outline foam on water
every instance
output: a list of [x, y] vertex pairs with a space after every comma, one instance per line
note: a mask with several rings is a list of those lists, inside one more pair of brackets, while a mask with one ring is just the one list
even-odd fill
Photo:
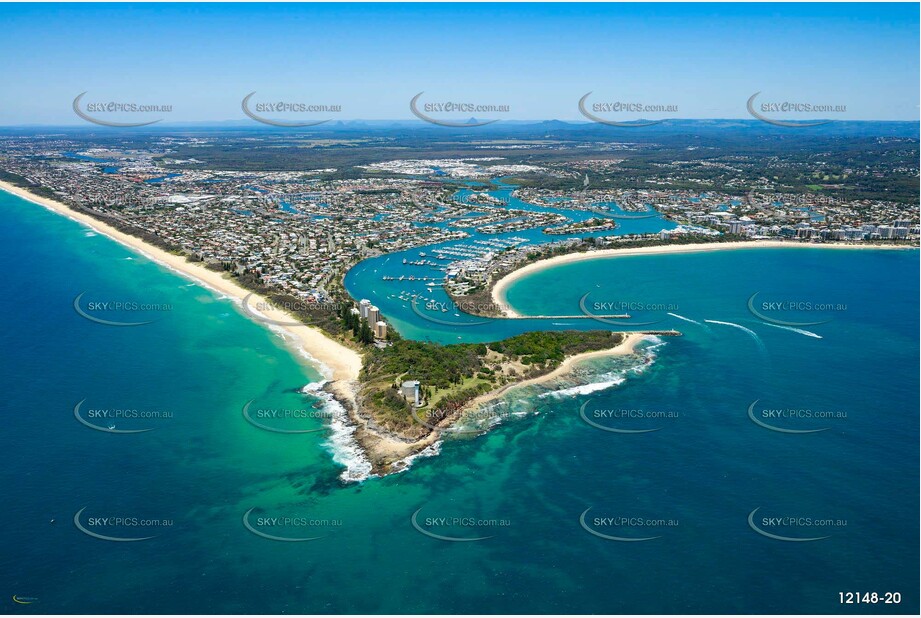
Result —
[[309, 383], [301, 389], [302, 393], [318, 398], [324, 402], [324, 411], [328, 412], [331, 418], [330, 425], [331, 433], [324, 445], [329, 451], [332, 457], [333, 461], [345, 468], [340, 477], [345, 482], [360, 482], [370, 477], [372, 468], [371, 463], [361, 449], [354, 437], [356, 428], [352, 423], [345, 408], [329, 393], [323, 390], [327, 380], [317, 382]]
[[625, 381], [625, 376], [619, 373], [603, 374], [601, 377], [609, 376], [611, 379], [571, 387], [545, 393], [539, 395], [540, 398], [553, 397], [557, 398], [572, 397], [588, 394], [610, 388], [619, 385]]
[[691, 323], [697, 325], [704, 326], [700, 322], [674, 313], [668, 312], [667, 315], [671, 316], [683, 321]]
[[751, 336], [761, 350], [764, 351], [765, 347], [759, 336], [753, 330], [738, 324], [729, 322], [713, 320], [704, 320], [705, 322], [733, 327], [741, 330]]
[[440, 452], [442, 441], [439, 440], [418, 452], [395, 462], [392, 466], [391, 471], [396, 473], [400, 473], [404, 472], [410, 468], [416, 459], [437, 456]]
[[819, 339], [823, 339], [822, 336], [810, 331], [803, 329], [787, 326], [765, 323], [766, 326], [769, 326], [798, 333], [806, 336], [815, 338]]
[[[475, 410], [478, 414], [472, 419], [470, 414], [462, 415], [454, 424], [451, 431], [446, 432], [446, 435], [472, 435], [480, 433], [484, 433], [501, 424], [510, 417], [522, 418], [531, 415], [536, 415], [541, 412], [527, 399], [523, 398], [512, 400], [501, 398], [499, 400], [479, 406]], [[473, 409], [466, 412], [473, 412]]]
[[[323, 389], [328, 379], [308, 384], [301, 389], [302, 393], [311, 395], [325, 402], [323, 410], [330, 414], [330, 435], [323, 445], [329, 452], [334, 462], [345, 468], [339, 478], [345, 482], [360, 482], [379, 475], [372, 474], [372, 464], [355, 438], [356, 427], [345, 408], [334, 396]], [[407, 471], [416, 459], [434, 456], [440, 454], [441, 439], [427, 447], [392, 464], [391, 472], [397, 473]]]
[[647, 344], [634, 355], [626, 358], [636, 358], [640, 356], [643, 360], [627, 367], [603, 373], [593, 377], [599, 379], [590, 382], [543, 393], [538, 398], [552, 397], [557, 398], [573, 397], [589, 394], [618, 386], [624, 382], [630, 374], [638, 375], [644, 372], [654, 361], [656, 357], [656, 350], [665, 345], [665, 341], [655, 335], [648, 335], [643, 337], [641, 344]]
[[[282, 326], [271, 324], [266, 324], [270, 330], [279, 336], [287, 343], [294, 343], [293, 347], [301, 357], [307, 360], [309, 364], [315, 368], [325, 379], [324, 384], [332, 378], [333, 373], [330, 367], [329, 367], [314, 357], [302, 346], [297, 344], [298, 340], [288, 331]], [[236, 304], [242, 304], [232, 298]]]

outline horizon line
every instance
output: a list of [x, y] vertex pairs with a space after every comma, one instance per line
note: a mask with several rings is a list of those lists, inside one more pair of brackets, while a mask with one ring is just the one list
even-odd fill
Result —
[[[236, 124], [257, 128], [262, 127], [279, 129], [316, 129], [350, 123], [396, 123], [438, 127], [439, 125], [416, 119], [370, 119], [364, 118], [342, 119], [330, 119], [312, 126], [298, 127], [278, 127], [240, 118], [219, 120], [176, 120], [172, 121], [162, 120], [155, 123], [159, 127], [180, 125], [193, 126], [199, 125]], [[656, 126], [668, 123], [683, 122], [748, 122], [762, 124], [770, 124], [756, 118], [748, 117], [737, 117], [689, 118], [660, 119], [640, 118], [622, 122], [628, 125], [624, 128], [649, 128], [647, 127], [630, 127], [628, 123], [636, 123], [654, 121]], [[50, 123], [39, 123], [0, 124], [0, 129], [13, 128], [139, 128], [152, 129], [155, 125], [148, 125], [144, 127], [110, 127], [89, 122], [77, 123]], [[605, 125], [591, 120], [548, 118], [546, 119], [497, 119], [489, 125], [560, 123], [586, 126]], [[921, 124], [921, 118], [907, 119], [838, 119], [822, 118], [819, 120], [829, 120], [829, 125], [847, 123], [917, 123]], [[439, 127], [456, 129], [471, 128], [480, 129], [483, 125], [472, 124], [468, 126]], [[807, 122], [815, 119], [795, 118], [783, 118], [792, 122]]]

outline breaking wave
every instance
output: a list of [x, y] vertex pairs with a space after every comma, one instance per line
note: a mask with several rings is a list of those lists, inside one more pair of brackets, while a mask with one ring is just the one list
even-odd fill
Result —
[[371, 477], [372, 465], [354, 438], [356, 428], [352, 423], [344, 406], [329, 393], [322, 389], [328, 381], [323, 381], [309, 383], [301, 389], [302, 393], [310, 395], [324, 402], [323, 410], [330, 414], [330, 434], [324, 445], [331, 454], [333, 461], [345, 468], [340, 476], [341, 480], [348, 482], [359, 482]]
[[[631, 375], [638, 375], [646, 371], [654, 363], [657, 349], [665, 345], [664, 341], [657, 336], [647, 335], [641, 343], [642, 349], [637, 350], [634, 355], [615, 357], [609, 357], [608, 361], [614, 360], [619, 366], [615, 369], [594, 375], [581, 373], [581, 378], [591, 380], [574, 385], [540, 394], [538, 398], [545, 398], [549, 397], [560, 398], [575, 397], [609, 389], [620, 385]], [[575, 376], [576, 380], [581, 380], [578, 372]]]

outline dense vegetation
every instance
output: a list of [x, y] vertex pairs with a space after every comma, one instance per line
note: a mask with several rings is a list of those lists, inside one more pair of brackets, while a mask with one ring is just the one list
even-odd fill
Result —
[[[174, 129], [176, 137], [201, 137], [202, 143], [179, 146], [176, 152], [158, 158], [163, 167], [266, 171], [319, 169], [330, 170], [311, 177], [320, 180], [393, 175], [373, 174], [358, 166], [401, 158], [482, 158], [482, 144], [492, 142], [490, 156], [502, 157], [505, 164], [527, 164], [565, 168], [567, 163], [584, 159], [588, 148], [597, 151], [597, 157], [623, 160], [603, 173], [590, 173], [591, 188], [682, 188], [698, 191], [737, 189], [741, 194], [769, 183], [780, 193], [816, 192], [842, 200], [878, 199], [917, 204], [919, 140], [917, 122], [835, 122], [803, 131], [771, 126], [756, 120], [675, 120], [625, 133], [597, 123], [542, 122], [530, 124], [498, 124], [485, 127], [451, 129], [445, 127], [351, 123], [332, 123], [300, 131], [283, 131], [262, 127]], [[130, 150], [149, 148], [151, 139], [159, 139], [163, 128], [106, 134], [76, 129], [60, 132], [68, 139], [85, 140], [88, 145]], [[516, 184], [571, 191], [582, 187], [583, 175], [516, 174]], [[28, 135], [28, 131], [6, 129], [0, 135]], [[201, 163], [189, 164], [190, 157]]]
[[581, 331], [530, 332], [493, 343], [443, 345], [434, 343], [396, 339], [389, 347], [371, 350], [366, 356], [361, 378], [366, 386], [363, 392], [365, 406], [369, 408], [378, 424], [416, 438], [429, 430], [413, 419], [411, 407], [399, 391], [400, 381], [417, 380], [422, 384], [425, 415], [433, 423], [459, 411], [476, 396], [515, 380], [497, 369], [504, 363], [519, 363], [530, 368], [521, 377], [535, 376], [549, 372], [567, 357], [578, 353], [612, 348], [622, 341], [622, 334], [606, 331]]
[[27, 190], [40, 196], [54, 199], [58, 196], [50, 189], [43, 186], [38, 186], [32, 183], [22, 176], [4, 170], [0, 170], [0, 181], [4, 181]]
[[439, 388], [447, 388], [479, 373], [489, 375], [490, 369], [485, 366], [484, 359], [490, 350], [526, 365], [558, 364], [567, 356], [583, 352], [611, 348], [620, 341], [620, 334], [601, 330], [587, 331], [546, 331], [525, 333], [501, 341], [485, 344], [455, 344], [443, 345], [430, 342], [403, 340], [394, 341], [388, 348], [373, 350], [366, 359], [364, 370], [366, 379], [371, 380], [384, 376], [399, 375], [404, 380], [419, 380], [422, 384]]
[[489, 344], [489, 348], [504, 355], [520, 359], [524, 365], [543, 364], [549, 361], [554, 365], [562, 361], [565, 357], [585, 352], [610, 348], [620, 341], [620, 335], [607, 331], [595, 330], [593, 331], [570, 331], [530, 332], [497, 342]]
[[482, 344], [463, 344], [441, 345], [428, 342], [400, 340], [385, 349], [377, 349], [371, 352], [366, 359], [364, 371], [368, 379], [386, 375], [402, 375], [404, 380], [419, 380], [423, 385], [445, 388], [459, 383], [466, 377], [471, 377], [480, 370], [483, 364], [482, 356], [486, 354], [486, 346]]

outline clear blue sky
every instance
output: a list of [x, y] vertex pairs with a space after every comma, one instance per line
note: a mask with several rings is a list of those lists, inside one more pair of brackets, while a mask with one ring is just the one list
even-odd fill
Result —
[[75, 95], [89, 90], [88, 98], [173, 105], [169, 120], [244, 120], [239, 101], [252, 90], [262, 99], [343, 105], [341, 119], [412, 119], [407, 103], [420, 90], [435, 99], [511, 106], [504, 118], [581, 120], [576, 105], [580, 96], [593, 90], [597, 99], [678, 105], [680, 118], [748, 118], [744, 102], [757, 90], [768, 100], [788, 100], [847, 105], [840, 119], [916, 120], [919, 116], [919, 9], [917, 4], [507, 4], [164, 5], [31, 5], [0, 5], [0, 124], [82, 124], [69, 107]]

